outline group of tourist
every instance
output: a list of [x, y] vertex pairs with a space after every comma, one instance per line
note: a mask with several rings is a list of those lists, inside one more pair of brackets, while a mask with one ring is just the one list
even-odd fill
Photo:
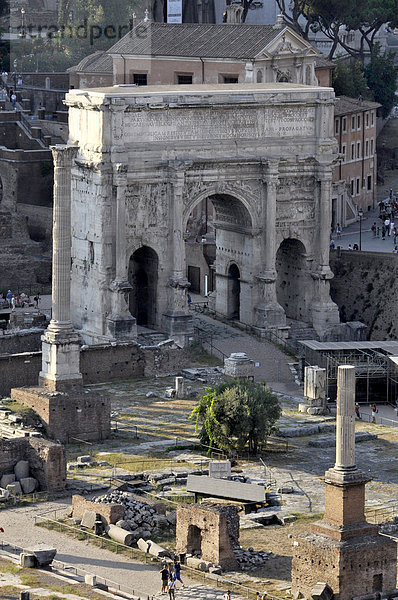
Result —
[[9, 308], [14, 312], [16, 308], [23, 308], [26, 306], [34, 306], [34, 308], [38, 308], [40, 299], [40, 295], [38, 292], [33, 299], [33, 305], [31, 302], [30, 296], [24, 293], [25, 292], [15, 294], [9, 289], [6, 294], [2, 293], [0, 295], [0, 309]]
[[176, 581], [179, 581], [184, 588], [183, 582], [181, 578], [181, 565], [179, 561], [175, 558], [174, 563], [163, 563], [162, 568], [160, 572], [162, 585], [161, 589], [161, 593], [169, 593], [170, 600], [175, 600]]

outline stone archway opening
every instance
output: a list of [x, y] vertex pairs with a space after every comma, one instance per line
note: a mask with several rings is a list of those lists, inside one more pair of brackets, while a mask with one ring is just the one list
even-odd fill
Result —
[[[198, 201], [187, 219], [185, 238], [187, 277], [193, 292], [204, 295], [210, 291], [209, 306], [228, 318], [245, 322], [251, 322], [253, 308], [250, 302], [250, 280], [253, 261], [253, 223], [251, 214], [243, 201], [229, 193], [210, 193], [207, 197]], [[241, 304], [240, 299], [243, 292], [248, 301], [245, 305]]]
[[302, 242], [296, 239], [288, 238], [282, 242], [277, 252], [276, 259], [277, 283], [277, 299], [279, 303], [285, 311], [287, 317], [298, 321], [311, 322], [311, 317], [307, 300], [311, 295], [311, 279], [306, 258], [306, 250]]
[[187, 552], [194, 555], [202, 555], [202, 531], [198, 526], [190, 524], [188, 528], [187, 539]]
[[228, 270], [228, 315], [231, 320], [240, 320], [240, 295], [241, 291], [240, 286], [240, 272], [238, 267], [236, 264], [232, 264]]
[[156, 326], [157, 322], [157, 293], [158, 271], [158, 257], [155, 251], [151, 247], [143, 246], [133, 253], [129, 262], [129, 282], [133, 288], [130, 294], [129, 307], [130, 313], [137, 319], [137, 325], [152, 328]]

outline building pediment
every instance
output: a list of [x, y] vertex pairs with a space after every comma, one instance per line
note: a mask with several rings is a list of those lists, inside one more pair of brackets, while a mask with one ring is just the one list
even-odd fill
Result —
[[314, 57], [318, 55], [318, 51], [308, 42], [296, 34], [291, 29], [286, 27], [282, 30], [280, 34], [275, 38], [256, 56], [256, 60], [288, 57], [301, 56], [309, 56]]

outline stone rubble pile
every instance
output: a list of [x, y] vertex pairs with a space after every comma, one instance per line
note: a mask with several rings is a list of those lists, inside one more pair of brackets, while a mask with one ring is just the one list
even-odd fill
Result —
[[93, 500], [97, 503], [115, 503], [120, 504], [125, 508], [124, 518], [116, 523], [117, 526], [132, 534], [133, 539], [144, 538], [157, 535], [163, 530], [175, 527], [176, 521], [176, 512], [172, 511], [167, 516], [164, 504], [152, 506], [137, 500], [130, 493], [116, 490]]
[[37, 479], [30, 476], [29, 463], [28, 461], [20, 460], [16, 464], [12, 473], [6, 473], [0, 476], [0, 501], [5, 501], [12, 495], [30, 494], [37, 490], [39, 486]]
[[245, 550], [240, 547], [234, 549], [234, 553], [237, 561], [242, 571], [247, 571], [259, 568], [265, 564], [267, 560], [275, 556], [272, 552], [260, 551], [256, 552], [252, 547], [249, 547], [248, 550]]

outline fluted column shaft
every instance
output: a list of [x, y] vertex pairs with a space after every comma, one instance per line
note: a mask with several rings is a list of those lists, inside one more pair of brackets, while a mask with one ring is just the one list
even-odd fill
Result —
[[321, 269], [325, 268], [329, 271], [330, 232], [332, 215], [331, 200], [332, 172], [331, 168], [326, 166], [319, 169], [318, 173], [320, 189], [319, 194], [319, 265]]
[[120, 282], [127, 280], [126, 265], [126, 203], [125, 199], [127, 183], [128, 164], [119, 163], [115, 166], [114, 177], [114, 182], [116, 186], [116, 270], [116, 281]]
[[53, 214], [53, 253], [52, 276], [52, 312], [51, 329], [63, 329], [71, 327], [70, 298], [71, 239], [71, 168], [77, 153], [76, 146], [53, 146], [52, 151], [54, 162], [54, 191]]
[[355, 366], [345, 365], [338, 367], [338, 379], [336, 431], [336, 458], [335, 469], [342, 470], [350, 469], [355, 469]]

